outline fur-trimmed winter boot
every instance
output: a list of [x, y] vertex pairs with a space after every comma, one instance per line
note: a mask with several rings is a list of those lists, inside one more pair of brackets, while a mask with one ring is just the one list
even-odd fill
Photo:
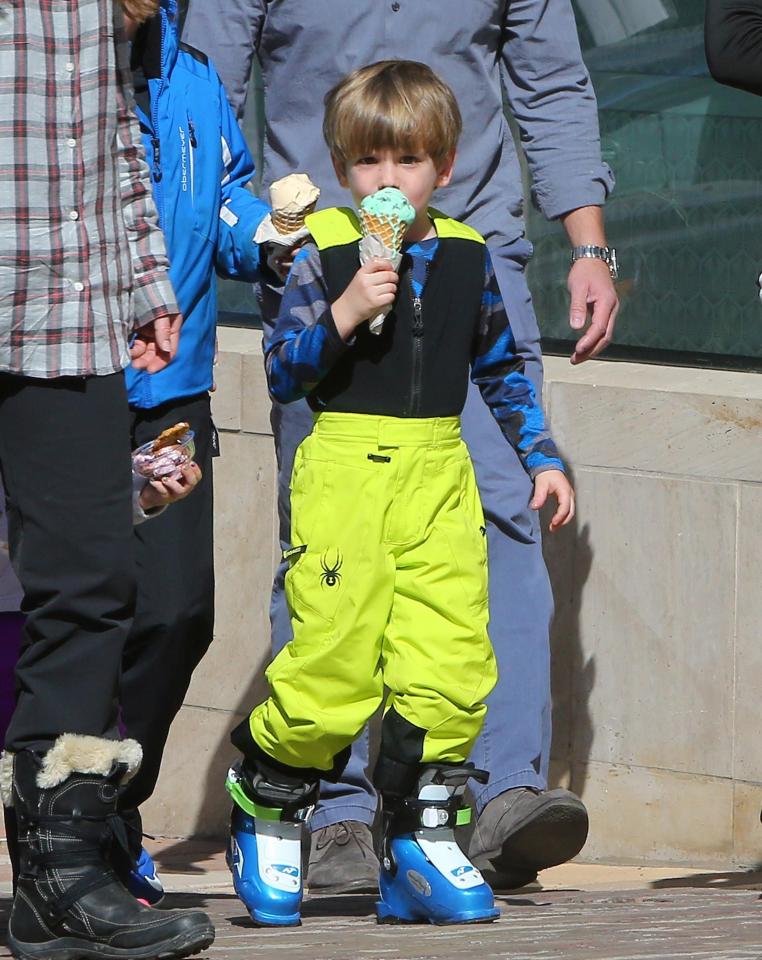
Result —
[[124, 844], [124, 829], [116, 810], [119, 785], [135, 773], [141, 761], [141, 748], [135, 740], [111, 741], [95, 737], [64, 734], [42, 756], [26, 749], [13, 756], [4, 755], [0, 780], [7, 789], [9, 772], [12, 768], [12, 799], [18, 822], [20, 875], [9, 923], [8, 940], [12, 954], [21, 960], [71, 960], [93, 956], [105, 960], [152, 960], [156, 958], [183, 958], [206, 948], [214, 941], [214, 929], [208, 917], [200, 911], [159, 911], [140, 905], [118, 880], [108, 862], [112, 841]]

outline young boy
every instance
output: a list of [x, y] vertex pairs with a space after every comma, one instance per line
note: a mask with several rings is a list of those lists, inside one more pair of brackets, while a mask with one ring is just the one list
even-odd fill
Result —
[[[498, 916], [490, 889], [454, 842], [453, 827], [467, 819], [460, 803], [468, 777], [484, 780], [488, 776], [465, 762], [486, 714], [485, 700], [497, 677], [488, 635], [485, 528], [472, 468], [458, 428], [470, 369], [498, 423], [534, 480], [533, 506], [538, 509], [551, 493], [559, 499], [551, 530], [573, 517], [573, 494], [515, 345], [484, 241], [475, 231], [428, 207], [432, 193], [450, 181], [461, 123], [453, 93], [427, 66], [407, 61], [386, 61], [355, 71], [328, 94], [323, 128], [339, 180], [358, 203], [384, 187], [398, 188], [415, 210], [399, 274], [381, 259], [358, 268], [359, 222], [351, 209], [322, 210], [306, 220], [313, 238], [296, 257], [266, 360], [270, 393], [282, 403], [306, 396], [316, 414], [314, 430], [297, 451], [292, 481], [292, 538], [286, 587], [295, 637], [267, 669], [272, 693], [231, 736], [245, 757], [227, 780], [234, 802], [230, 861], [236, 888], [256, 923], [298, 924], [300, 899], [299, 825], [315, 801], [319, 778], [340, 772], [345, 753], [389, 688], [374, 781], [384, 803], [385, 831], [378, 921], [485, 922]], [[366, 323], [394, 303], [379, 336]]]

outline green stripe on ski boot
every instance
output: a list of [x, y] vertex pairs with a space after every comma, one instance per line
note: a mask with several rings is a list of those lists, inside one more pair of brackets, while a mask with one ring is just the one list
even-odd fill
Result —
[[234, 803], [250, 816], [270, 821], [280, 821], [282, 818], [282, 810], [279, 808], [271, 808], [260, 805], [250, 799], [246, 794], [239, 783], [227, 778], [225, 786]]

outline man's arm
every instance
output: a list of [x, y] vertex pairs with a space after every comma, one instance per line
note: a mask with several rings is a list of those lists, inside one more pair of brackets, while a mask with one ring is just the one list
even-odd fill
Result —
[[[548, 219], [562, 219], [572, 246], [589, 245], [606, 246], [601, 208], [615, 183], [611, 171], [601, 159], [597, 104], [587, 70], [582, 59], [570, 0], [510, 0], [505, 17], [502, 52], [502, 74], [511, 111], [519, 127], [532, 178], [532, 198]], [[570, 269], [568, 284], [571, 296], [570, 323], [573, 329], [582, 330], [589, 315], [590, 324], [579, 340], [571, 360], [575, 364], [596, 355], [610, 343], [618, 302], [608, 268], [602, 261], [580, 260]]]
[[133, 275], [133, 298], [135, 315], [136, 339], [131, 351], [135, 365], [153, 372], [166, 366], [176, 352], [181, 318], [168, 274], [169, 262], [151, 191], [149, 170], [144, 160], [128, 62], [126, 38], [117, 19], [116, 28], [116, 53], [119, 78], [116, 89], [117, 103], [117, 154], [122, 212], [131, 252]]
[[707, 61], [711, 74], [717, 81], [762, 96], [762, 0], [706, 0], [705, 15], [705, 48]]
[[258, 45], [266, 10], [266, 0], [191, 0], [187, 16], [183, 28], [183, 40], [202, 51], [213, 61], [225, 88], [229, 102], [239, 122], [243, 116], [252, 64], [252, 57]]
[[[608, 265], [600, 259], [579, 259], [572, 266], [568, 275], [567, 286], [570, 296], [570, 310], [569, 323], [574, 331], [584, 331], [577, 341], [571, 360], [574, 365], [597, 355], [611, 342], [619, 306], [618, 298]], [[607, 247], [601, 206], [590, 206], [576, 209], [561, 217], [572, 247], [591, 245]], [[589, 314], [589, 325], [584, 328]]]

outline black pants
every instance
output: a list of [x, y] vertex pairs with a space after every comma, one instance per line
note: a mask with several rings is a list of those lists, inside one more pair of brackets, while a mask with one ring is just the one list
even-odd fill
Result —
[[0, 465], [7, 497], [10, 555], [24, 592], [23, 610], [27, 615], [20, 658], [16, 669], [17, 703], [6, 737], [6, 748], [15, 752], [26, 747], [44, 752], [62, 732], [117, 738], [117, 689], [123, 648], [132, 623], [134, 584], [129, 413], [122, 373], [102, 377], [39, 379], [0, 374]]
[[211, 420], [209, 395], [205, 394], [146, 410], [132, 410], [132, 444], [141, 445], [178, 421], [187, 421], [195, 433], [196, 459], [204, 478], [188, 498], [170, 506], [161, 516], [136, 527], [138, 596], [134, 624], [125, 648], [120, 698], [125, 733], [141, 742], [144, 754], [142, 766], [119, 800], [122, 813], [139, 831], [138, 806], [151, 796], [158, 778], [162, 756], [172, 721], [182, 705], [194, 670], [212, 641], [214, 620], [213, 511], [212, 460], [216, 438]]

